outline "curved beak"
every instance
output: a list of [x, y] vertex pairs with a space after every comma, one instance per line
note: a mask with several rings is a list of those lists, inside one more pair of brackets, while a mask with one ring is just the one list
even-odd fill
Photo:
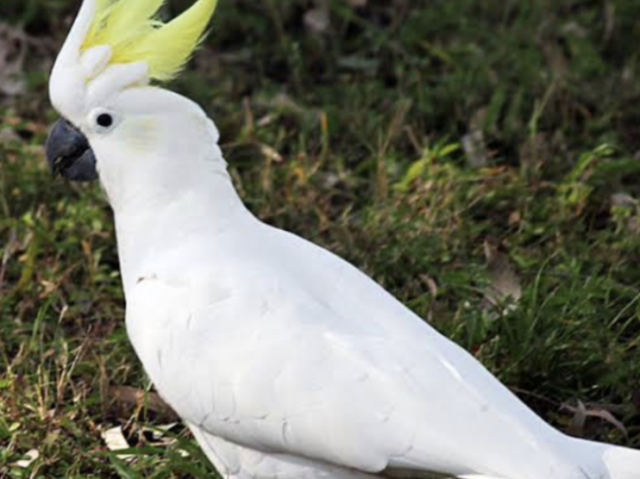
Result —
[[80, 131], [65, 119], [61, 118], [53, 126], [46, 143], [46, 155], [51, 170], [54, 175], [58, 174], [72, 181], [87, 182], [98, 179], [98, 174], [96, 166], [96, 159], [87, 139]]

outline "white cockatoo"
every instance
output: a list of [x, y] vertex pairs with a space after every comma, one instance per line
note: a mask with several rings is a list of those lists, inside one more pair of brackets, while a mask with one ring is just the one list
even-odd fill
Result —
[[85, 181], [99, 178], [113, 208], [125, 295], [127, 331], [138, 355], [162, 397], [178, 412], [218, 471], [227, 479], [340, 479], [452, 477], [468, 479], [640, 479], [640, 451], [570, 438], [547, 425], [462, 348], [446, 339], [358, 269], [333, 254], [301, 238], [262, 223], [246, 209], [235, 190], [218, 144], [219, 132], [200, 107], [184, 97], [151, 84], [175, 77], [195, 50], [216, 7], [216, 0], [199, 0], [176, 20], [163, 25], [156, 16], [164, 0], [85, 0], [53, 70], [50, 87], [51, 101], [63, 118], [54, 126], [46, 147], [52, 169], [70, 179]]

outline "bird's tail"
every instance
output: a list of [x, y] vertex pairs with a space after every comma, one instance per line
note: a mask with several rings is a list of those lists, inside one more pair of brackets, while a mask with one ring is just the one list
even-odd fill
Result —
[[[587, 441], [577, 440], [584, 446], [583, 451], [588, 451], [592, 455], [591, 459], [596, 463], [602, 464], [605, 470], [592, 473], [592, 470], [583, 470], [584, 479], [640, 479], [640, 450], [636, 450], [628, 448]], [[466, 475], [459, 479], [506, 479], [481, 475]]]
[[502, 478], [498, 478], [493, 476], [479, 475], [464, 475], [466, 476], [461, 476], [457, 479], [504, 479]]
[[622, 447], [599, 444], [595, 444], [600, 450], [602, 460], [608, 471], [610, 479], [640, 479], [640, 451]]

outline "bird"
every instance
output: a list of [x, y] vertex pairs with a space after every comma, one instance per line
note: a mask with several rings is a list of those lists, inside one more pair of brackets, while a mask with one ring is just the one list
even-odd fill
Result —
[[218, 0], [198, 0], [172, 21], [162, 22], [158, 14], [165, 0], [82, 0], [76, 18], [54, 64], [49, 87], [51, 102], [61, 117], [54, 125], [46, 142], [46, 158], [53, 172], [73, 181], [99, 181], [113, 212], [126, 306], [125, 322], [129, 339], [160, 396], [177, 412], [217, 471], [226, 479], [414, 479], [433, 478], [484, 479], [640, 479], [640, 451], [566, 436], [542, 420], [467, 351], [439, 333], [367, 275], [337, 255], [304, 239], [262, 222], [247, 209], [234, 186], [219, 144], [219, 129], [198, 104], [162, 85], [178, 76], [201, 43]]

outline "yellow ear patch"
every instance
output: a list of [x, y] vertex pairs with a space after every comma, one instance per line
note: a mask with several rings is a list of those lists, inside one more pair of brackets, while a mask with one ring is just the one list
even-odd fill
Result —
[[144, 62], [148, 63], [150, 78], [160, 81], [166, 81], [175, 78], [185, 66], [204, 37], [206, 28], [215, 11], [218, 0], [198, 0], [192, 7], [170, 22], [165, 24], [156, 17], [158, 12], [167, 0], [96, 0], [96, 11], [91, 28], [83, 45], [83, 51], [96, 46], [107, 45], [113, 50], [110, 64]]

